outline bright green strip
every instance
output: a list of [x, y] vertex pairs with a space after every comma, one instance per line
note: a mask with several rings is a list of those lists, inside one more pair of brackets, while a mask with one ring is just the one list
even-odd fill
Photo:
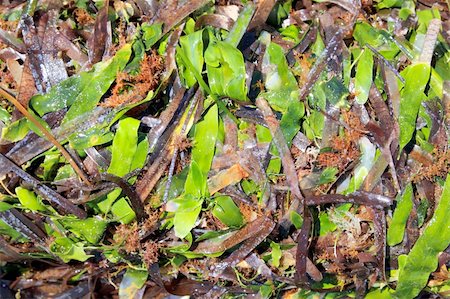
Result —
[[255, 10], [255, 6], [252, 2], [248, 2], [244, 8], [240, 13], [239, 16], [230, 32], [225, 41], [235, 47], [237, 47], [244, 34], [247, 30], [247, 28], [250, 22], [252, 17]]
[[399, 123], [400, 131], [400, 135], [399, 139], [400, 149], [403, 149], [410, 141], [414, 133], [416, 126], [416, 119], [423, 99], [425, 99], [424, 91], [430, 77], [431, 69], [429, 65], [422, 63], [418, 63], [409, 66], [401, 73], [405, 80], [405, 85], [401, 93]]
[[137, 141], [138, 137], [137, 132], [140, 123], [138, 120], [131, 118], [125, 118], [120, 121], [117, 131], [112, 144], [112, 156], [111, 163], [107, 172], [121, 177], [130, 172], [131, 167], [136, 150], [137, 146]]
[[449, 246], [450, 242], [450, 176], [447, 176], [442, 195], [434, 214], [428, 224], [408, 255], [404, 264], [399, 270], [399, 275], [396, 292], [393, 294], [398, 298], [415, 298], [419, 293], [427, 284], [430, 273], [436, 270], [438, 263], [438, 255]]
[[365, 104], [368, 98], [370, 89], [372, 84], [373, 60], [373, 54], [367, 47], [363, 52], [360, 58], [356, 69], [355, 82], [355, 87], [356, 101], [360, 104]]
[[403, 195], [399, 196], [397, 199], [397, 206], [394, 212], [393, 217], [388, 229], [387, 234], [387, 242], [389, 246], [393, 246], [398, 244], [402, 242], [407, 221], [410, 213], [413, 207], [413, 201], [412, 203], [413, 194], [412, 185], [408, 184], [404, 191]]

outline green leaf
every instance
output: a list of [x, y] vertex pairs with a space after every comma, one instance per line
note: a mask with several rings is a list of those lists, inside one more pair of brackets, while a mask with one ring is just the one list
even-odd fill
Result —
[[47, 94], [34, 96], [30, 101], [30, 106], [41, 116], [49, 112], [56, 111], [66, 107], [72, 106], [64, 117], [63, 124], [85, 113], [90, 111], [97, 105], [101, 98], [109, 88], [116, 78], [117, 72], [122, 71], [129, 59], [131, 54], [131, 45], [127, 44], [118, 51], [114, 57], [106, 61], [95, 64], [93, 70], [75, 75], [65, 80], [53, 87]]
[[215, 150], [215, 145], [217, 140], [219, 127], [218, 113], [218, 109], [217, 105], [212, 105], [208, 111], [205, 115], [202, 121], [198, 122], [195, 126], [194, 139], [194, 145], [192, 151], [192, 161], [196, 162], [200, 170], [206, 179], [208, 173], [210, 169]]
[[[11, 242], [19, 241], [20, 242], [28, 242], [28, 239], [15, 229], [11, 227], [2, 220], [0, 218], [0, 235], [4, 235], [12, 237], [11, 238]], [[0, 210], [1, 212], [3, 208], [6, 208], [2, 205], [7, 203], [0, 202]]]
[[52, 252], [61, 258], [67, 264], [70, 260], [74, 260], [83, 262], [93, 255], [87, 255], [84, 250], [83, 244], [81, 242], [77, 243], [74, 242], [70, 239], [66, 237], [58, 237], [51, 243], [49, 247], [51, 252]]
[[190, 232], [193, 227], [194, 227], [201, 210], [203, 199], [198, 199], [190, 194], [186, 194], [175, 200], [179, 205], [174, 217], [174, 225], [175, 235], [180, 238], [185, 238]]
[[433, 216], [414, 245], [407, 257], [404, 266], [399, 268], [399, 274], [397, 286], [395, 294], [396, 298], [412, 298], [418, 295], [421, 290], [426, 286], [430, 273], [436, 270], [438, 263], [438, 255], [449, 246], [450, 242], [450, 212], [450, 176], [447, 176], [441, 197]]
[[143, 33], [142, 36], [143, 42], [145, 46], [145, 50], [148, 51], [152, 46], [158, 42], [161, 37], [162, 33], [162, 24], [160, 23], [154, 23], [150, 25], [149, 23], [143, 23], [141, 29]]
[[392, 297], [392, 290], [388, 288], [383, 288], [385, 289], [378, 289], [370, 292], [363, 298], [368, 299], [391, 299]]
[[267, 46], [266, 51], [263, 57], [262, 68], [262, 72], [264, 76], [264, 83], [267, 90], [263, 95], [272, 107], [274, 109], [284, 113], [286, 112], [290, 103], [294, 101], [298, 102], [299, 92], [297, 81], [288, 66], [282, 47], [275, 43], [270, 42]]
[[282, 253], [281, 249], [280, 244], [273, 242], [272, 243], [271, 241], [270, 246], [272, 250], [271, 255], [271, 262], [274, 267], [279, 267], [281, 258], [282, 257]]
[[29, 123], [26, 118], [22, 118], [14, 122], [3, 128], [1, 134], [1, 138], [7, 140], [11, 142], [16, 142], [23, 139], [30, 130], [29, 125]]
[[247, 101], [246, 71], [242, 52], [232, 45], [226, 42], [215, 40], [211, 40], [205, 52], [204, 57], [206, 65], [208, 80], [210, 88], [212, 93], [219, 96], [225, 96], [242, 101]]
[[199, 166], [198, 165], [195, 160], [192, 160], [190, 166], [188, 174], [185, 183], [185, 193], [190, 194], [198, 198], [202, 196], [206, 196], [208, 191], [207, 190], [207, 181]]
[[393, 42], [392, 38], [387, 38], [390, 36], [387, 32], [383, 30], [379, 30], [367, 23], [363, 22], [357, 22], [354, 28], [353, 36], [358, 43], [363, 46], [369, 43], [372, 47], [376, 48], [379, 53], [389, 60], [394, 58], [398, 54], [399, 50], [395, 43]]
[[135, 298], [138, 292], [144, 285], [147, 280], [148, 275], [148, 271], [144, 270], [139, 270], [128, 268], [124, 275], [119, 287], [119, 298], [122, 299]]
[[303, 221], [303, 220], [302, 216], [295, 211], [291, 211], [290, 216], [290, 220], [293, 225], [294, 223], [294, 225], [296, 229], [300, 229], [302, 227]]
[[121, 223], [126, 224], [130, 223], [134, 220], [136, 216], [134, 211], [130, 206], [127, 201], [124, 197], [122, 197], [112, 205], [111, 210], [112, 213], [118, 218]]
[[239, 208], [236, 205], [232, 199], [228, 196], [219, 196], [215, 198], [215, 204], [211, 213], [223, 223], [229, 227], [236, 227], [238, 228], [242, 226], [244, 222], [244, 220]]
[[[109, 173], [122, 177], [136, 168], [141, 167], [145, 162], [145, 157], [142, 157], [147, 154], [142, 152], [148, 148], [148, 145], [140, 144], [138, 146], [138, 130], [140, 123], [139, 121], [133, 118], [128, 117], [119, 121], [117, 130], [112, 145], [112, 154], [111, 163], [107, 171]], [[116, 189], [109, 193], [105, 199], [97, 204], [98, 208], [104, 213], [108, 213], [110, 210], [123, 223], [130, 223], [135, 217], [135, 213], [124, 198], [120, 198], [116, 203], [115, 201], [121, 194], [121, 189]], [[145, 140], [140, 142], [147, 142]]]
[[200, 74], [202, 73], [204, 63], [203, 52], [203, 30], [200, 30], [193, 33], [180, 37], [179, 44], [180, 42], [180, 47], [177, 48], [176, 58], [181, 79], [184, 85], [188, 88], [192, 87], [197, 81], [197, 80], [193, 72], [188, 65], [184, 64], [182, 59], [180, 55], [181, 50], [186, 58], [187, 57], [196, 71]]
[[336, 180], [336, 176], [338, 173], [338, 169], [334, 167], [327, 167], [327, 168], [323, 170], [320, 176], [318, 184], [320, 185], [330, 183], [335, 181]]
[[10, 120], [11, 116], [6, 109], [1, 106], [0, 107], [0, 121], [1, 121], [6, 124], [8, 124]]
[[425, 98], [424, 91], [430, 77], [430, 66], [423, 63], [419, 63], [408, 66], [402, 73], [402, 74], [406, 82], [401, 94], [400, 105], [399, 125], [400, 129], [400, 135], [399, 139], [400, 149], [403, 149], [410, 141], [414, 133], [416, 126], [416, 120], [422, 100]]
[[43, 171], [42, 175], [37, 175], [41, 178], [48, 181], [51, 180], [51, 176], [53, 176], [55, 172], [55, 171], [59, 165], [58, 165], [61, 161], [61, 154], [57, 152], [51, 152], [47, 154], [46, 153], [44, 161], [41, 165]]
[[280, 127], [283, 134], [289, 147], [293, 139], [300, 129], [300, 121], [303, 117], [305, 112], [305, 106], [302, 102], [298, 101], [290, 101], [292, 102], [288, 105], [286, 113], [284, 113], [280, 121]]
[[334, 106], [338, 108], [345, 107], [349, 106], [347, 99], [349, 92], [345, 85], [341, 81], [341, 80], [336, 77], [332, 77], [330, 80], [326, 80], [322, 81], [314, 91], [316, 96], [320, 98], [320, 101], [323, 101], [323, 104], [327, 102]]
[[103, 95], [114, 81], [118, 72], [123, 70], [127, 63], [131, 55], [131, 44], [126, 44], [119, 50], [113, 58], [105, 62], [105, 65], [98, 71], [96, 71], [88, 83], [81, 91], [76, 98], [76, 100], [69, 109], [63, 120], [63, 124], [95, 108]]
[[12, 208], [13, 208], [13, 206], [5, 202], [1, 201], [0, 202], [0, 212], [6, 211]]
[[401, 7], [401, 6], [404, 1], [405, 0], [380, 0], [382, 1], [378, 1], [377, 7], [380, 9], [384, 8]]
[[365, 48], [359, 59], [358, 64], [356, 69], [355, 82], [355, 89], [356, 99], [357, 103], [361, 104], [365, 104], [368, 98], [370, 89], [372, 84], [373, 60], [373, 55], [371, 51], [367, 48]]
[[79, 238], [81, 238], [87, 241], [92, 244], [98, 244], [103, 235], [108, 223], [107, 221], [91, 217], [86, 219], [72, 219], [64, 218], [59, 221], [64, 225], [64, 227], [73, 233]]
[[413, 192], [412, 185], [408, 184], [405, 189], [402, 195], [397, 197], [397, 205], [394, 212], [392, 219], [387, 232], [387, 243], [390, 247], [401, 243], [403, 239], [407, 221], [410, 213], [413, 207]]
[[137, 133], [140, 124], [139, 120], [131, 118], [125, 118], [120, 120], [116, 134], [114, 137], [112, 145], [112, 154], [111, 163], [107, 172], [121, 177], [128, 173], [132, 170], [131, 167], [137, 147], [138, 134]]
[[240, 13], [238, 18], [234, 24], [233, 27], [227, 37], [225, 41], [226, 42], [235, 47], [237, 47], [242, 37], [246, 31], [255, 10], [255, 5], [251, 2], [247, 2], [247, 3]]
[[32, 211], [47, 211], [46, 207], [40, 202], [34, 192], [26, 189], [22, 187], [18, 187], [15, 189], [16, 195], [17, 195], [20, 202], [24, 207], [29, 209]]

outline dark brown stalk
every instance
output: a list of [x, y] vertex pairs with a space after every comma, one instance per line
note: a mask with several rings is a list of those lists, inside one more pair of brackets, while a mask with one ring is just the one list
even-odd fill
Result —
[[249, 238], [236, 250], [232, 254], [222, 261], [213, 265], [212, 270], [212, 276], [215, 277], [220, 275], [226, 268], [235, 266], [249, 255], [251, 251], [255, 248], [271, 233], [275, 226], [275, 222], [269, 217], [266, 216], [262, 218], [262, 222], [258, 229], [259, 229], [256, 234]]
[[343, 30], [339, 28], [330, 40], [325, 49], [320, 56], [316, 61], [313, 67], [310, 71], [308, 75], [306, 83], [302, 87], [300, 91], [300, 95], [299, 99], [302, 100], [309, 94], [312, 88], [318, 79], [320, 75], [325, 68], [329, 61], [335, 59], [336, 53], [340, 52], [342, 46]]
[[321, 205], [335, 203], [350, 203], [366, 205], [371, 206], [377, 209], [383, 209], [392, 205], [393, 201], [391, 198], [381, 195], [367, 192], [363, 191], [357, 191], [348, 195], [334, 194], [313, 195], [306, 198], [306, 204], [309, 206]]
[[295, 279], [298, 285], [303, 286], [308, 285], [307, 269], [308, 251], [309, 241], [309, 237], [312, 225], [311, 215], [308, 209], [305, 209], [303, 216], [303, 223], [299, 234], [297, 238], [296, 264], [295, 266], [296, 270], [295, 275]]
[[279, 153], [286, 178], [287, 185], [288, 185], [293, 196], [293, 199], [288, 212], [285, 216], [289, 217], [290, 212], [299, 210], [300, 213], [303, 213], [303, 201], [304, 199], [299, 187], [297, 174], [295, 169], [295, 165], [289, 149], [280, 128], [279, 123], [266, 100], [262, 98], [257, 98], [256, 104], [263, 114], [266, 123], [271, 133], [275, 145]]

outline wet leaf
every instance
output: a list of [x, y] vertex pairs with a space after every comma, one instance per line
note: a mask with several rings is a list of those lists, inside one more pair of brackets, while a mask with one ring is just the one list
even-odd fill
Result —
[[191, 230], [195, 225], [198, 217], [200, 213], [203, 200], [196, 198], [190, 194], [186, 194], [173, 201], [174, 203], [179, 205], [175, 213], [174, 219], [174, 223], [175, 235], [180, 238], [185, 238], [189, 234]]
[[30, 100], [31, 107], [41, 116], [49, 112], [71, 106], [64, 119], [65, 123], [83, 114], [92, 110], [98, 103], [115, 79], [118, 71], [121, 71], [127, 63], [131, 54], [131, 45], [127, 44], [121, 50], [117, 52], [116, 56], [107, 61], [96, 63], [92, 71], [80, 73], [79, 75], [73, 76], [55, 86], [45, 95], [37, 95]]
[[161, 37], [162, 33], [162, 24], [158, 23], [148, 24], [149, 23], [144, 23], [141, 28], [142, 32], [143, 32], [142, 37], [145, 47], [146, 50], [149, 50], [154, 44], [158, 42]]
[[139, 127], [140, 123], [138, 120], [131, 118], [123, 118], [119, 123], [118, 129], [113, 140], [112, 149], [112, 154], [111, 163], [108, 169], [109, 173], [119, 176], [123, 176], [132, 170], [131, 166], [133, 162], [137, 147], [137, 137], [138, 139], [137, 131]]
[[243, 56], [239, 50], [229, 43], [217, 40], [211, 40], [205, 52], [204, 56], [208, 78], [209, 85], [212, 93], [219, 96], [225, 96], [242, 101], [247, 101], [247, 90], [245, 78], [245, 66]]
[[282, 255], [280, 244], [273, 242], [272, 243], [271, 241], [270, 246], [272, 250], [271, 255], [271, 262], [273, 266], [277, 268], [280, 266], [280, 262]]
[[196, 124], [195, 128], [194, 137], [194, 144], [192, 152], [192, 160], [196, 162], [200, 170], [205, 177], [210, 169], [212, 160], [215, 152], [215, 146], [218, 134], [218, 129], [219, 125], [218, 118], [218, 107], [214, 104], [208, 111], [205, 115], [203, 120]]
[[58, 256], [66, 263], [72, 260], [80, 261], [83, 262], [92, 256], [91, 255], [87, 255], [84, 250], [84, 246], [81, 242], [77, 243], [74, 242], [70, 239], [66, 237], [58, 237], [51, 243], [49, 247], [51, 251]]
[[61, 222], [67, 229], [73, 233], [78, 237], [87, 241], [92, 244], [98, 244], [98, 243], [102, 237], [107, 225], [107, 221], [95, 218], [89, 218], [85, 219], [62, 219]]
[[424, 92], [430, 76], [430, 66], [422, 63], [418, 63], [407, 67], [402, 73], [406, 81], [406, 82], [401, 94], [400, 105], [400, 112], [399, 119], [400, 135], [399, 139], [400, 149], [403, 149], [413, 136], [416, 126], [416, 120], [421, 104], [425, 97]]
[[148, 272], [144, 270], [139, 270], [128, 268], [125, 273], [119, 287], [119, 297], [124, 299], [129, 298], [135, 298], [138, 292], [144, 285], [147, 279]]
[[262, 71], [265, 78], [265, 86], [267, 90], [264, 94], [264, 96], [273, 108], [285, 113], [292, 101], [298, 102], [299, 90], [296, 79], [289, 69], [282, 47], [273, 42], [269, 42], [266, 49], [263, 59], [262, 67]]
[[399, 244], [403, 239], [407, 221], [413, 207], [413, 194], [412, 185], [408, 184], [405, 189], [402, 195], [397, 197], [397, 205], [394, 211], [393, 217], [391, 222], [388, 228], [387, 235], [387, 245], [392, 246]]
[[202, 73], [204, 63], [203, 48], [203, 30], [200, 30], [181, 37], [179, 41], [180, 45], [177, 49], [177, 53], [176, 57], [177, 61], [179, 67], [180, 77], [184, 82], [185, 86], [188, 88], [192, 87], [197, 81], [194, 74], [188, 65], [184, 65], [183, 61], [179, 56], [179, 51], [183, 51], [184, 55], [189, 59], [192, 65], [198, 73]]
[[229, 227], [239, 227], [243, 225], [244, 221], [241, 213], [239, 209], [234, 202], [229, 196], [219, 196], [215, 198], [215, 205], [212, 211], [213, 215], [219, 219], [223, 223]]
[[373, 56], [371, 51], [367, 48], [365, 48], [362, 53], [359, 59], [356, 70], [355, 83], [355, 88], [356, 100], [359, 104], [363, 104], [367, 101], [372, 83], [373, 61]]
[[21, 119], [14, 122], [10, 124], [2, 129], [1, 138], [12, 142], [16, 142], [23, 139], [29, 131], [29, 123], [26, 118], [21, 118]]
[[16, 187], [15, 191], [22, 206], [29, 209], [33, 211], [47, 211], [47, 209], [41, 202], [37, 197], [34, 192], [21, 187]]
[[361, 45], [368, 44], [375, 48], [387, 59], [393, 59], [399, 51], [397, 47], [392, 40], [387, 38], [384, 30], [380, 30], [375, 28], [364, 22], [356, 24], [353, 32], [353, 36], [357, 42]]
[[439, 253], [445, 250], [450, 242], [450, 230], [444, 228], [450, 227], [450, 219], [448, 216], [450, 212], [450, 176], [448, 176], [445, 182], [440, 200], [433, 216], [409, 253], [406, 258], [405, 264], [399, 269], [399, 273], [397, 287], [394, 296], [398, 298], [412, 298], [418, 295], [421, 290], [426, 286], [430, 273], [436, 270], [438, 263], [438, 259]]

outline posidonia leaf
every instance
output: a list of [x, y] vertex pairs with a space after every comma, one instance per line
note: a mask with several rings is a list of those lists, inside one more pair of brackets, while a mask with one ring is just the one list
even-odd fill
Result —
[[208, 194], [204, 193], [207, 192], [207, 185], [206, 187], [207, 182], [204, 173], [203, 173], [198, 165], [195, 160], [193, 160], [190, 165], [189, 171], [185, 182], [185, 193], [190, 194], [198, 198], [202, 196], [206, 196]]
[[271, 250], [272, 248], [271, 259], [272, 265], [277, 268], [278, 267], [280, 266], [280, 261], [282, 257], [282, 253], [280, 244], [279, 243], [271, 242], [270, 244]]
[[213, 215], [217, 218], [223, 223], [229, 227], [241, 227], [244, 223], [243, 217], [239, 209], [234, 202], [229, 196], [219, 196], [215, 198], [215, 205], [212, 211]]
[[15, 190], [16, 194], [18, 197], [20, 202], [24, 207], [29, 209], [33, 211], [45, 211], [47, 210], [45, 206], [38, 199], [35, 193], [22, 187], [17, 187]]
[[359, 104], [363, 104], [367, 101], [372, 83], [373, 61], [373, 55], [371, 51], [367, 48], [365, 48], [359, 59], [358, 64], [356, 69], [355, 84], [355, 88], [356, 100]]
[[54, 111], [71, 106], [65, 117], [63, 122], [67, 122], [86, 112], [90, 111], [97, 105], [101, 98], [109, 88], [116, 77], [118, 71], [121, 71], [126, 65], [131, 55], [131, 45], [127, 44], [118, 51], [114, 57], [107, 61], [95, 64], [93, 70], [87, 72], [83, 72], [78, 75], [73, 76], [53, 87], [47, 94], [34, 96], [30, 102], [30, 106], [41, 116], [49, 112]]
[[11, 115], [9, 113], [6, 109], [0, 106], [0, 121], [2, 121], [4, 123], [9, 123]]
[[272, 108], [284, 113], [288, 108], [289, 104], [294, 101], [298, 101], [299, 93], [299, 89], [295, 78], [288, 66], [282, 47], [275, 43], [270, 42], [267, 46], [263, 59], [262, 68], [262, 72], [265, 79], [264, 83], [267, 90], [264, 94], [263, 97], [267, 99]]
[[428, 279], [431, 272], [435, 271], [438, 265], [438, 255], [449, 246], [450, 242], [450, 175], [448, 175], [444, 185], [442, 194], [437, 207], [432, 218], [427, 225], [407, 256], [404, 265], [399, 268], [399, 273], [397, 287], [394, 296], [398, 298], [414, 298], [427, 284]]
[[121, 299], [136, 298], [136, 293], [137, 295], [138, 290], [142, 288], [147, 280], [148, 275], [148, 271], [144, 270], [139, 270], [128, 268], [124, 275], [119, 287], [119, 298]]
[[0, 212], [6, 211], [12, 208], [13, 208], [13, 206], [5, 202], [1, 201], [0, 202]]
[[253, 14], [255, 10], [255, 5], [251, 2], [247, 2], [246, 6], [244, 8], [240, 13], [239, 16], [230, 32], [225, 41], [235, 47], [237, 47], [242, 37], [246, 31], [249, 24], [252, 18]]
[[66, 237], [58, 237], [49, 245], [50, 249], [54, 254], [58, 256], [66, 263], [71, 260], [75, 260], [83, 262], [87, 260], [92, 255], [87, 255], [84, 250], [84, 247], [82, 243], [75, 243], [70, 239]]
[[179, 56], [179, 52], [183, 51], [185, 56], [189, 59], [191, 63], [194, 67], [197, 72], [201, 74], [203, 67], [204, 63], [203, 52], [203, 30], [200, 30], [193, 33], [180, 37], [179, 44], [180, 42], [180, 47], [178, 47], [176, 56], [179, 68], [180, 76], [183, 82], [188, 88], [193, 86], [197, 81], [193, 72], [188, 66], [184, 65], [183, 61]]
[[414, 133], [416, 126], [416, 121], [420, 106], [422, 101], [425, 97], [424, 92], [430, 77], [431, 69], [429, 65], [422, 63], [419, 63], [408, 66], [402, 73], [402, 74], [406, 82], [401, 94], [400, 105], [399, 123], [400, 131], [400, 135], [399, 139], [400, 149], [403, 149], [410, 141]]
[[185, 194], [175, 200], [178, 204], [178, 208], [175, 213], [174, 220], [174, 225], [175, 235], [180, 238], [185, 238], [190, 232], [194, 226], [200, 213], [203, 199], [197, 198], [190, 194]]
[[161, 38], [162, 32], [162, 24], [160, 23], [154, 23], [150, 25], [149, 23], [144, 23], [141, 28], [142, 32], [142, 36], [143, 42], [145, 45], [145, 49], [148, 50]]
[[185, 193], [173, 202], [178, 205], [174, 218], [174, 228], [176, 236], [180, 238], [185, 238], [194, 226], [200, 212], [203, 201], [203, 197], [208, 195], [207, 180], [207, 175], [210, 169], [215, 150], [215, 145], [218, 134], [218, 110], [217, 105], [213, 105], [207, 112], [202, 121], [198, 122], [195, 127], [194, 140], [194, 146], [192, 150], [192, 154], [190, 167], [185, 184]]
[[412, 185], [408, 184], [404, 191], [402, 195], [397, 197], [397, 205], [394, 212], [392, 219], [387, 232], [387, 243], [390, 247], [398, 244], [402, 242], [407, 221], [410, 213], [413, 207], [413, 200], [412, 202], [413, 192]]
[[22, 118], [10, 124], [2, 129], [1, 134], [1, 138], [12, 142], [16, 142], [23, 139], [29, 131], [29, 123], [26, 118]]
[[[142, 167], [143, 162], [142, 153], [137, 154], [138, 144], [138, 130], [140, 123], [138, 120], [128, 117], [119, 121], [118, 128], [113, 140], [112, 149], [112, 154], [111, 163], [107, 171], [107, 172], [115, 175], [121, 177], [130, 172], [135, 167]], [[123, 223], [128, 223], [132, 221], [135, 215], [133, 211], [124, 198], [114, 203], [121, 193], [120, 189], [116, 189], [107, 195], [106, 199], [98, 203], [98, 207], [103, 213], [107, 213], [111, 210], [116, 217]], [[139, 160], [141, 165], [136, 163], [135, 159]]]
[[137, 131], [139, 127], [140, 122], [138, 120], [131, 118], [126, 118], [119, 121], [119, 125], [115, 136], [113, 141], [112, 148], [112, 154], [111, 163], [108, 169], [108, 172], [117, 176], [121, 177], [130, 172], [134, 157], [137, 147], [137, 140], [138, 136]]
[[389, 34], [383, 30], [379, 30], [373, 27], [369, 24], [364, 22], [360, 22], [355, 25], [353, 33], [353, 36], [360, 45], [364, 45], [368, 44], [375, 48], [377, 51], [387, 59], [392, 59], [396, 56], [399, 51], [398, 47], [396, 45], [392, 40], [388, 38]]
[[195, 126], [194, 141], [194, 145], [192, 151], [192, 160], [196, 162], [200, 170], [206, 179], [208, 171], [210, 170], [211, 164], [215, 151], [215, 145], [217, 140], [219, 127], [219, 120], [218, 109], [217, 105], [214, 105], [209, 108], [202, 121], [198, 122]]
[[209, 85], [212, 93], [219, 96], [225, 96], [242, 101], [246, 101], [247, 97], [246, 74], [244, 61], [242, 53], [237, 48], [226, 42], [215, 40], [211, 40], [205, 52], [204, 56], [207, 72]]
[[69, 219], [65, 218], [60, 220], [63, 225], [70, 231], [76, 235], [76, 236], [85, 240], [92, 244], [98, 244], [103, 235], [108, 223], [107, 221], [91, 217], [86, 219]]

